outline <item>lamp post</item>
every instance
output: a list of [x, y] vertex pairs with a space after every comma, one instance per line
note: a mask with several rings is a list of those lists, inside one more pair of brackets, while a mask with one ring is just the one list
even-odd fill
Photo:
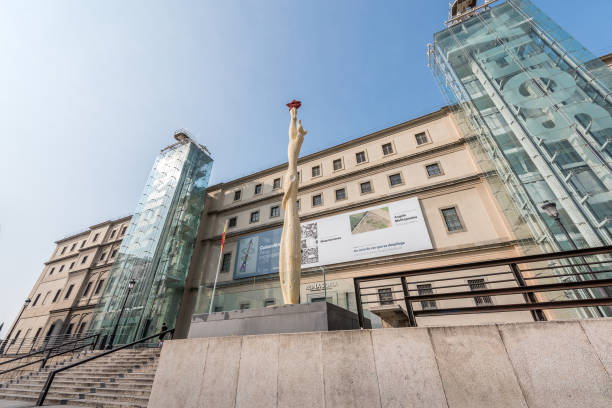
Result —
[[28, 297], [24, 302], [24, 304], [14, 324], [0, 347], [0, 354], [3, 354], [6, 346], [11, 336], [15, 326], [16, 326], [20, 319], [23, 313], [26, 308], [31, 302], [31, 301]]
[[136, 281], [132, 278], [128, 283], [128, 285], [127, 292], [123, 301], [122, 307], [119, 315], [115, 325], [108, 344], [106, 347], [108, 349], [112, 349], [113, 347], [114, 341], [119, 324], [121, 318], [125, 308], [127, 300], [131, 291], [135, 285]]
[[[560, 218], [556, 203], [547, 200], [542, 203], [541, 209], [548, 215], [553, 218], [556, 223], [561, 229], [570, 245], [571, 245], [572, 249], [579, 249], [575, 243]], [[589, 274], [592, 279], [597, 279], [590, 266], [587, 262], [585, 258], [579, 257], [580, 260], [584, 265]], [[589, 298], [593, 298], [591, 291], [593, 289], [585, 289], [585, 293], [587, 294]], [[594, 309], [596, 309], [601, 318], [606, 315], [601, 311], [599, 307], [595, 307]], [[577, 279], [583, 281], [582, 275], [576, 275]], [[574, 266], [572, 267], [578, 271], [581, 271]]]
[[561, 229], [572, 248], [573, 249], [578, 249], [575, 243], [571, 237], [568, 231], [565, 227], [560, 218], [558, 209], [555, 203], [550, 201], [544, 201], [541, 207], [543, 211], [553, 219]]

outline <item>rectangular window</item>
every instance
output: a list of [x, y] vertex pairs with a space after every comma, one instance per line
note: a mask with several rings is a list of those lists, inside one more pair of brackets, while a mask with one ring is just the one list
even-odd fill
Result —
[[100, 261], [103, 261], [105, 259], [106, 255], [106, 254], [104, 251], [100, 256]]
[[237, 190], [234, 192], [234, 196], [233, 200], [236, 201], [240, 200], [241, 198], [241, 190]]
[[99, 236], [99, 233], [97, 233], [94, 235], [93, 242], [96, 242]]
[[58, 299], [60, 295], [61, 291], [62, 290], [58, 290], [55, 295], [52, 302], [55, 303]]
[[111, 239], [114, 238], [116, 231], [117, 230], [113, 230], [111, 233], [110, 237]]
[[127, 226], [124, 226], [121, 231], [121, 235], [124, 235], [125, 234], [127, 230]]
[[299, 198], [296, 202], [296, 207], [299, 211], [301, 205], [300, 202]]
[[275, 299], [265, 299], [264, 302], [264, 307], [266, 307], [271, 306], [276, 304]]
[[94, 293], [95, 295], [99, 294], [102, 288], [104, 283], [104, 279], [101, 279], [96, 286], [95, 292]]
[[322, 204], [322, 196], [321, 194], [317, 194], [312, 197], [312, 206], [314, 207], [318, 206]]
[[388, 155], [393, 153], [393, 147], [391, 143], [385, 143], [387, 144], [383, 144], [382, 147], [383, 155]]
[[273, 190], [279, 189], [281, 186], [281, 179], [279, 178], [275, 178], [273, 181]]
[[356, 153], [356, 160], [357, 164], [358, 164], [362, 163], [366, 161], [366, 156], [364, 151]]
[[250, 307], [250, 303], [248, 302], [242, 302], [244, 303], [240, 303], [239, 308], [241, 310], [249, 309]]
[[389, 182], [392, 187], [395, 186], [402, 184], [402, 178], [400, 173], [396, 173], [396, 174], [389, 175]]
[[441, 175], [441, 171], [438, 163], [434, 163], [426, 166], [426, 170], [428, 175], [428, 177], [433, 177]]
[[255, 189], [254, 194], [257, 195], [261, 194], [262, 192], [262, 184], [257, 184], [256, 186], [255, 184]]
[[80, 248], [83, 248], [86, 242], [87, 241], [83, 241], [80, 246]]
[[336, 201], [342, 200], [346, 199], [346, 190], [343, 188], [339, 189], [338, 189], [335, 191]]
[[72, 324], [69, 324], [68, 328], [65, 334], [68, 335], [70, 335], [71, 334], [74, 327], [74, 323], [70, 323]]
[[33, 302], [31, 307], [37, 306], [36, 305], [40, 297], [40, 294], [37, 294], [34, 301]]
[[92, 283], [93, 282], [89, 281], [86, 286], [86, 288], [84, 292], [83, 293], [83, 297], [87, 296], [88, 295], [92, 285]]
[[74, 251], [75, 247], [76, 247], [76, 243], [73, 243], [70, 249], [71, 252]]
[[415, 134], [415, 138], [417, 143], [417, 145], [421, 145], [425, 144], [429, 142], [427, 135], [425, 132], [420, 132], [422, 133]]
[[270, 209], [270, 217], [272, 218], [281, 216], [280, 215], [280, 207], [278, 206], [272, 206]]
[[54, 272], [55, 271], [55, 267], [52, 267], [49, 273], [49, 275], [52, 275]]
[[[467, 281], [471, 291], [477, 290], [486, 289], [486, 284], [484, 279], [472, 279]], [[492, 300], [490, 296], [475, 296], [474, 299], [477, 306], [484, 306], [493, 304]]]
[[68, 289], [65, 295], [64, 299], [68, 299], [70, 296], [74, 286], [75, 285], [71, 284]]
[[231, 253], [227, 253], [223, 255], [221, 270], [221, 272], [228, 272], [230, 271], [231, 259]]
[[69, 269], [73, 269], [73, 268], [75, 264], [75, 262], [71, 262], [70, 267], [69, 265]]
[[334, 171], [341, 170], [343, 167], [342, 159], [334, 159], [333, 162], [333, 169]]
[[62, 272], [64, 269], [64, 265], [61, 265], [59, 271], [60, 272]]
[[87, 260], [88, 256], [84, 256], [82, 259], [81, 265], [82, 264], [84, 264]]
[[61, 254], [59, 255], [63, 255], [65, 253], [66, 249], [66, 247], [63, 247], [61, 251]]
[[362, 194], [370, 193], [372, 191], [371, 184], [368, 180], [367, 182], [360, 183], [360, 189]]
[[231, 228], [236, 226], [237, 224], [237, 217], [233, 217], [229, 219], [228, 227], [229, 226]]
[[[432, 285], [430, 284], [418, 284], [417, 287], [418, 295], [433, 295]], [[422, 310], [428, 310], [437, 309], [436, 301], [430, 300], [428, 301], [421, 301], [421, 304]]]
[[393, 296], [391, 288], [380, 288], [382, 289], [378, 289], [378, 294], [379, 300], [381, 305], [393, 304]]
[[116, 256], [117, 252], [116, 248], [115, 250], [113, 250], [111, 254], [111, 258], [114, 258]]
[[250, 222], [253, 223], [258, 222], [259, 220], [259, 211], [255, 211], [250, 214]]
[[455, 207], [450, 208], [442, 209], [442, 212], [446, 226], [446, 227], [449, 232], [462, 231], [463, 227], [459, 218], [457, 211]]
[[312, 167], [312, 178], [317, 177], [321, 175], [321, 167], [318, 165]]

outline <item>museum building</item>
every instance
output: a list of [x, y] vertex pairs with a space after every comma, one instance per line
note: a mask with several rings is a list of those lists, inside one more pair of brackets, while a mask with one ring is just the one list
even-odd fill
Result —
[[[300, 298], [301, 303], [325, 300], [355, 312], [354, 277], [528, 254], [534, 243], [529, 231], [519, 217], [508, 218], [491, 191], [490, 177], [479, 167], [449, 108], [437, 111], [301, 158], [298, 164], [300, 183], [298, 197], [299, 213], [302, 224], [302, 278]], [[190, 274], [199, 290], [194, 314], [208, 313], [216, 273], [222, 233], [226, 222], [228, 227], [212, 312], [265, 307], [283, 303], [278, 275], [278, 252], [283, 215], [282, 198], [286, 163], [228, 182], [209, 187], [207, 200]], [[447, 317], [445, 321], [435, 318], [422, 318], [418, 324], [454, 324], [498, 321], [531, 321], [528, 311]], [[389, 288], [379, 288], [377, 298], [381, 305], [401, 298]], [[495, 286], [476, 279], [469, 284], [475, 289]], [[419, 283], [418, 293], [430, 293], [436, 286]], [[504, 301], [522, 301], [520, 296], [507, 296]], [[368, 314], [375, 327], [380, 324], [376, 316]], [[462, 305], [477, 300], [459, 300]]]

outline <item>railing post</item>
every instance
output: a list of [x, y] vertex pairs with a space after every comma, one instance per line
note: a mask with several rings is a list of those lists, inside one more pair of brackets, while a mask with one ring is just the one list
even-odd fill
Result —
[[91, 351], [94, 351], [97, 344], [99, 340], [100, 333], [97, 333], [94, 338], [91, 349]]
[[47, 379], [43, 388], [40, 393], [36, 403], [36, 406], [42, 406], [45, 400], [55, 375], [55, 371], [52, 371], [47, 378]]
[[362, 303], [361, 297], [360, 284], [358, 279], [354, 277], [354, 284], [355, 292], [356, 304], [358, 315], [358, 319], [359, 325], [361, 329], [364, 329], [364, 319]]
[[[528, 287], [517, 264], [515, 263], [510, 263], [509, 266], [519, 287]], [[545, 321], [547, 320], [542, 310], [540, 309], [530, 310], [535, 321]], [[539, 302], [533, 292], [528, 292], [523, 294], [523, 296], [526, 302], [536, 304]]]
[[45, 354], [44, 358], [43, 356], [43, 361], [42, 361], [40, 369], [43, 369], [45, 366], [52, 352], [52, 349], [49, 349]]
[[411, 302], [405, 276], [401, 276], [401, 282], [404, 295], [405, 304], [407, 315], [408, 313], [409, 325], [411, 327], [416, 327], [417, 325], [416, 319], [414, 313]]

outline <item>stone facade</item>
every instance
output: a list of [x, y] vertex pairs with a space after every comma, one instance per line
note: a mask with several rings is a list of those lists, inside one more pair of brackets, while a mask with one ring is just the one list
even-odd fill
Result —
[[19, 344], [19, 339], [35, 337], [42, 340], [47, 335], [75, 334], [87, 332], [93, 309], [102, 293], [110, 268], [117, 256], [120, 245], [129, 223], [130, 216], [90, 226], [86, 231], [56, 241], [56, 247], [50, 258], [45, 264], [41, 273], [29, 295], [30, 302], [12, 328], [11, 340], [10, 344]]

